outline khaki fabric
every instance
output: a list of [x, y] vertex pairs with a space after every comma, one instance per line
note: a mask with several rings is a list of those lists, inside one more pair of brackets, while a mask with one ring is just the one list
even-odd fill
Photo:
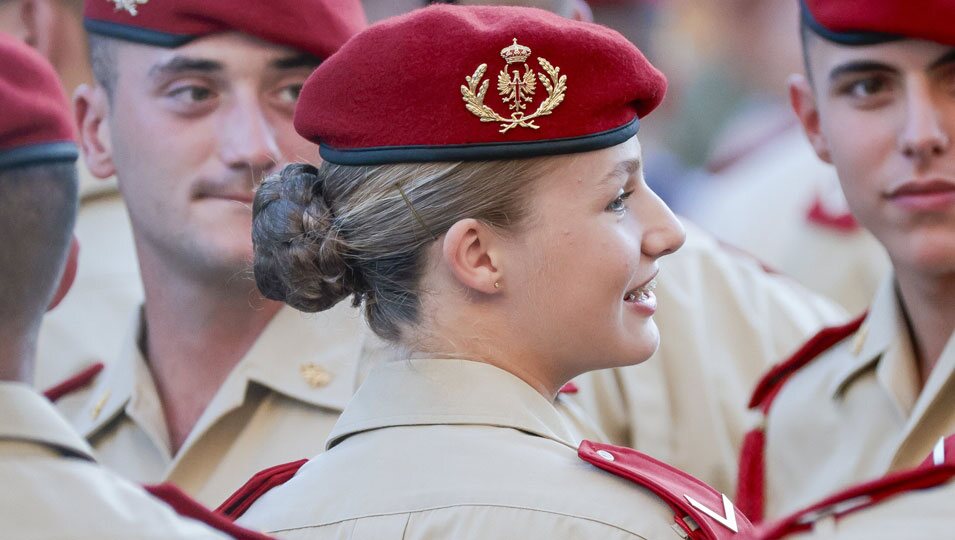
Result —
[[38, 339], [35, 384], [39, 391], [51, 387], [95, 362], [107, 362], [114, 358], [122, 343], [129, 313], [143, 301], [143, 293], [132, 233], [125, 205], [116, 187], [115, 179], [105, 180], [93, 179], [83, 165], [78, 164], [80, 183], [80, 204], [74, 233], [80, 242], [79, 264], [73, 287], [59, 306], [45, 316]]
[[702, 189], [693, 199], [699, 203], [687, 213], [717, 237], [752, 254], [770, 266], [791, 277], [815, 291], [839, 302], [852, 313], [861, 313], [866, 307], [882, 278], [890, 269], [888, 258], [883, 247], [869, 232], [861, 228], [847, 231], [815, 223], [807, 217], [816, 200], [832, 215], [848, 214], [848, 208], [834, 167], [818, 159], [800, 128], [796, 125], [787, 132], [768, 141], [746, 158], [721, 174], [707, 180]]
[[831, 519], [824, 519], [817, 522], [812, 530], [804, 533], [786, 536], [787, 540], [888, 540], [911, 539], [936, 539], [951, 538], [955, 533], [955, 504], [955, 481], [947, 484], [924, 490], [918, 490], [895, 496], [867, 509], [856, 512], [837, 520]]
[[788, 514], [845, 487], [882, 476], [886, 473], [918, 465], [932, 450], [939, 438], [955, 431], [955, 334], [951, 337], [923, 389], [919, 392], [919, 378], [910, 335], [896, 291], [894, 278], [890, 277], [880, 287], [868, 316], [857, 333], [828, 350], [792, 377], [775, 400], [766, 419], [766, 506], [768, 519]]
[[577, 443], [567, 422], [547, 399], [514, 375], [487, 364], [462, 360], [432, 359], [391, 362], [376, 368], [358, 391], [329, 437], [328, 450], [307, 463], [292, 480], [262, 496], [238, 522], [244, 526], [265, 530], [287, 539], [482, 539], [667, 539], [680, 537], [673, 528], [673, 511], [648, 491], [585, 463], [577, 457]]
[[358, 311], [343, 303], [328, 311], [311, 316], [284, 307], [272, 320], [252, 348], [227, 377], [178, 452], [172, 455], [165, 417], [149, 367], [138, 346], [143, 326], [138, 309], [119, 356], [108, 364], [92, 386], [57, 403], [93, 447], [98, 460], [128, 478], [143, 483], [170, 481], [204, 504], [215, 507], [258, 471], [276, 464], [308, 457], [320, 450], [336, 419], [358, 385], [363, 362], [374, 363], [377, 354], [390, 354], [390, 350], [371, 336]]
[[[687, 241], [678, 252], [661, 259], [657, 290], [658, 308], [655, 320], [660, 332], [660, 348], [649, 360], [635, 366], [589, 373], [574, 380], [580, 391], [564, 398], [581, 406], [613, 444], [632, 447], [696, 476], [722, 492], [734, 494], [741, 443], [752, 422], [746, 407], [753, 385], [771, 364], [790, 354], [822, 327], [845, 322], [849, 317], [841, 307], [813, 293], [786, 277], [767, 273], [756, 261], [721, 247], [710, 235], [686, 221]], [[587, 433], [585, 427], [580, 429], [587, 438], [601, 438], [600, 434]]]
[[0, 513], [0, 537], [21, 540], [37, 539], [116, 540], [155, 539], [214, 539], [227, 537], [200, 523], [180, 517], [172, 508], [148, 495], [145, 491], [95, 463], [89, 447], [57, 413], [47, 400], [24, 384], [0, 382]]

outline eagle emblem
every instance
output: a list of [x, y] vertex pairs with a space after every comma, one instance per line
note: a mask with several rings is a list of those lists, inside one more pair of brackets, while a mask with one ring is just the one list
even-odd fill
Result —
[[138, 15], [138, 6], [146, 4], [149, 0], [108, 0], [115, 4], [115, 11], [125, 10], [131, 15], [134, 16]]
[[[560, 75], [560, 69], [541, 57], [536, 58], [544, 73], [536, 72], [525, 62], [531, 53], [531, 48], [518, 44], [514, 37], [513, 44], [501, 50], [501, 55], [507, 64], [497, 75], [497, 89], [503, 103], [508, 105], [509, 117], [502, 116], [485, 103], [490, 80], [482, 80], [488, 68], [487, 64], [480, 64], [472, 75], [465, 77], [466, 85], [461, 86], [462, 97], [467, 109], [483, 122], [500, 122], [500, 133], [504, 134], [517, 126], [536, 130], [541, 127], [534, 122], [538, 118], [552, 114], [553, 110], [563, 102], [566, 91], [566, 75]], [[532, 113], [526, 115], [527, 106], [534, 101], [538, 80], [547, 92], [547, 96]], [[509, 73], [510, 66], [518, 67]], [[523, 64], [523, 74], [519, 68]]]

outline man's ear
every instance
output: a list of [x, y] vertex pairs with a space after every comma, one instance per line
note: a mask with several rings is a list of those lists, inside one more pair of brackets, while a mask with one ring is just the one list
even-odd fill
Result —
[[821, 130], [820, 117], [814, 93], [811, 84], [805, 76], [800, 74], [794, 74], [789, 77], [788, 82], [791, 105], [809, 141], [819, 158], [827, 163], [831, 163], [831, 156], [827, 139]]
[[468, 218], [456, 222], [444, 236], [442, 248], [443, 259], [450, 272], [462, 286], [487, 294], [496, 294], [502, 290], [503, 274], [501, 267], [503, 253], [500, 248], [500, 239], [488, 226], [477, 220]]
[[50, 0], [21, 0], [20, 7], [20, 20], [22, 24], [24, 41], [39, 52], [44, 57], [53, 62], [53, 51], [55, 39], [56, 11]]
[[572, 12], [571, 19], [582, 22], [593, 22], [594, 18], [593, 13], [588, 3], [584, 0], [572, 0]]
[[109, 120], [109, 109], [110, 105], [106, 90], [99, 85], [93, 86], [84, 84], [77, 88], [74, 94], [74, 104], [76, 123], [79, 130], [80, 145], [87, 167], [92, 174], [99, 178], [104, 179], [112, 177], [115, 173], [115, 165], [113, 161]]

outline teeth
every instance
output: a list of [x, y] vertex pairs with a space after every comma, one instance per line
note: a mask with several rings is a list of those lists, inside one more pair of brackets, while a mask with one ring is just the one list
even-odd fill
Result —
[[657, 285], [656, 278], [644, 286], [634, 290], [634, 291], [628, 293], [625, 297], [625, 302], [643, 302], [648, 300], [652, 291], [654, 291]]

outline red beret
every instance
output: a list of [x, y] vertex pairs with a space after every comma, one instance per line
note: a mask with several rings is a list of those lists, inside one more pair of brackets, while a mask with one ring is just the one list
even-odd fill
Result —
[[846, 45], [868, 45], [901, 39], [921, 39], [943, 43], [955, 43], [955, 28], [951, 25], [955, 17], [955, 3], [951, 0], [926, 0], [919, 2], [908, 0], [800, 0], [803, 19], [806, 25], [816, 33], [827, 40]]
[[0, 33], [0, 112], [0, 169], [50, 162], [74, 162], [78, 156], [70, 110], [64, 91], [54, 70], [45, 59], [25, 44]]
[[85, 0], [84, 25], [89, 32], [106, 36], [159, 47], [175, 48], [205, 35], [233, 31], [242, 32], [276, 44], [286, 45], [321, 58], [329, 56], [349, 38], [367, 25], [360, 0]]
[[616, 145], [634, 136], [639, 126], [638, 118], [650, 113], [663, 99], [667, 82], [635, 46], [618, 33], [603, 26], [575, 21], [532, 8], [434, 5], [377, 24], [358, 34], [314, 72], [302, 89], [295, 115], [295, 127], [302, 136], [319, 144], [322, 158], [335, 164], [360, 165], [404, 162], [506, 159], [589, 151]]

